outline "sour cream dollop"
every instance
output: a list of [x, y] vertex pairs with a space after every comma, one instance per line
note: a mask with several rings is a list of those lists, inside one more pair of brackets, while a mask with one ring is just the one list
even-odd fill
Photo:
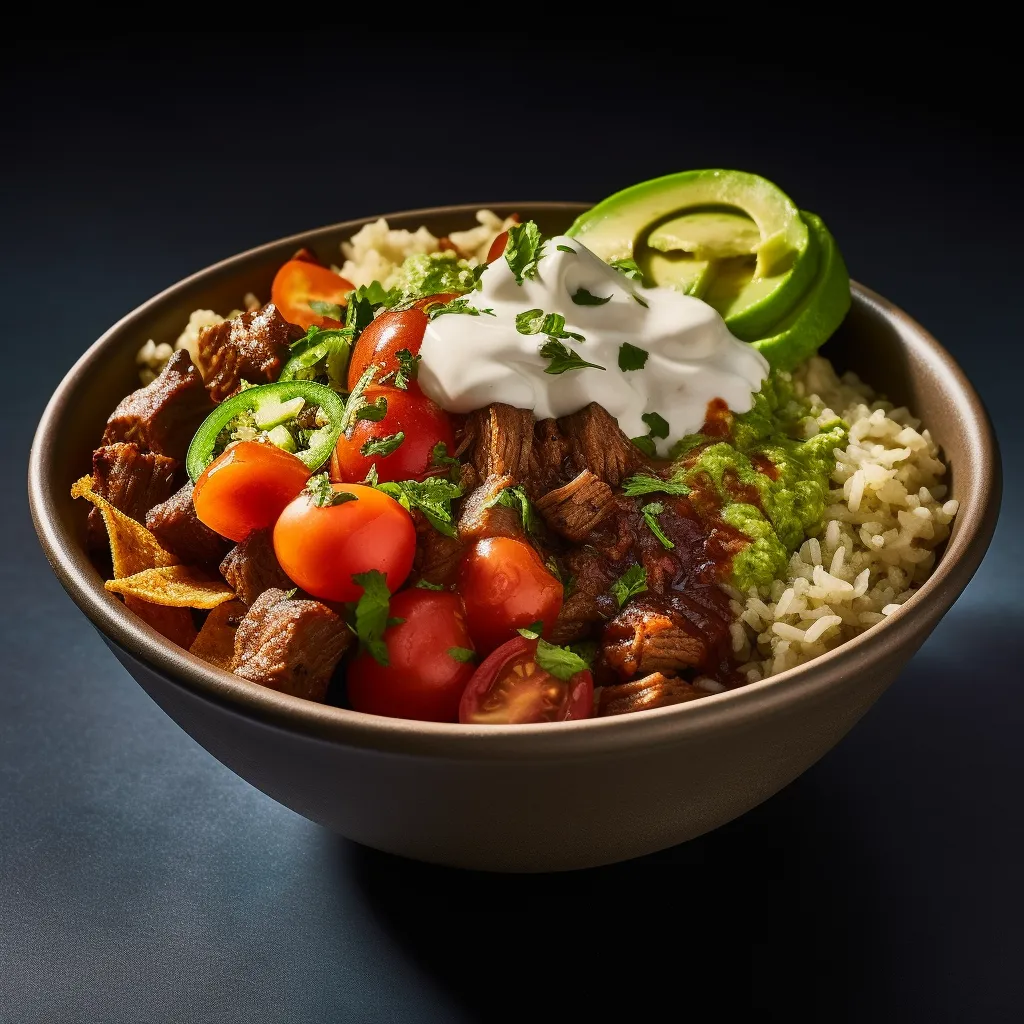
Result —
[[[422, 344], [419, 382], [423, 391], [444, 409], [463, 414], [495, 402], [532, 410], [538, 419], [569, 415], [596, 401], [615, 418], [628, 437], [647, 435], [650, 429], [642, 416], [655, 412], [669, 422], [669, 437], [657, 442], [663, 452], [676, 439], [701, 429], [710, 400], [720, 397], [734, 413], [747, 412], [769, 369], [760, 352], [731, 334], [720, 314], [705, 302], [664, 287], [644, 288], [609, 266], [577, 240], [560, 235], [546, 240], [535, 276], [518, 283], [505, 258], [496, 260], [481, 275], [481, 289], [465, 297], [482, 315], [442, 314], [428, 322]], [[517, 327], [517, 316], [531, 310], [562, 315], [566, 330], [585, 339], [562, 338], [560, 343], [600, 369], [588, 367], [556, 374], [545, 372], [550, 363], [539, 351], [549, 338], [543, 334], [523, 334]], [[620, 349], [627, 344], [649, 353], [643, 369], [619, 369]]]

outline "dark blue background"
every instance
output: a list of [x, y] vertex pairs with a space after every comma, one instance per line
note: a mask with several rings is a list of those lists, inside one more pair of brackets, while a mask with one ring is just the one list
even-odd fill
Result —
[[[1021, 213], [1015, 84], [989, 68], [923, 56], [894, 60], [894, 40], [848, 63], [817, 45], [818, 66], [699, 55], [699, 34], [655, 52], [638, 39], [356, 38], [334, 28], [303, 38], [221, 36], [9, 41], [2, 67], [3, 394], [0, 607], [0, 1018], [4, 1021], [451, 1021], [543, 1019], [555, 1000], [581, 1017], [626, 1000], [631, 1019], [651, 1019], [644, 1006], [666, 998], [673, 1017], [748, 1008], [750, 1020], [1005, 1021], [1020, 1013], [1022, 799], [1021, 541]], [[120, 667], [50, 573], [32, 532], [22, 485], [30, 437], [47, 397], [82, 349], [135, 304], [199, 267], [266, 240], [337, 220], [424, 205], [534, 199], [594, 199], [650, 176], [703, 165], [760, 171], [828, 222], [855, 276], [909, 310], [952, 350], [989, 405], [1004, 449], [1007, 494], [996, 542], [975, 580], [897, 684], [837, 749], [785, 791], [741, 820], [686, 846], [620, 866], [563, 876], [490, 877], [421, 866], [355, 847], [275, 804], [220, 766], [156, 708]]]

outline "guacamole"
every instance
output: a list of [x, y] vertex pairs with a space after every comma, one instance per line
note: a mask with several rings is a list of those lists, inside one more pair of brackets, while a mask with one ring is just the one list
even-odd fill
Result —
[[400, 267], [398, 280], [392, 290], [396, 301], [387, 303], [405, 302], [443, 293], [462, 293], [472, 290], [476, 283], [476, 275], [469, 263], [450, 250], [431, 253], [415, 254], [407, 257]]
[[726, 414], [714, 432], [693, 434], [678, 441], [672, 451], [678, 475], [694, 492], [713, 490], [721, 504], [717, 514], [722, 521], [750, 539], [750, 543], [733, 557], [731, 583], [742, 590], [769, 585], [784, 569], [790, 557], [808, 535], [820, 529], [835, 462], [833, 450], [844, 445], [848, 426], [839, 418], [818, 428], [819, 432], [804, 440], [811, 407], [794, 393], [788, 375], [773, 371], [766, 379], [749, 412], [738, 415]]

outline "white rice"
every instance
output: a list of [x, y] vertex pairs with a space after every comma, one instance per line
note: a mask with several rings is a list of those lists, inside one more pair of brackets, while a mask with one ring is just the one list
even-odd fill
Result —
[[838, 378], [829, 360], [814, 356], [793, 373], [795, 390], [810, 401], [814, 418], [809, 432], [839, 415], [851, 426], [846, 448], [837, 450], [830, 499], [819, 535], [809, 538], [791, 558], [784, 578], [745, 594], [730, 590], [736, 620], [731, 631], [733, 650], [748, 681], [764, 678], [806, 662], [865, 631], [901, 606], [934, 569], [936, 548], [947, 539], [959, 503], [947, 499], [947, 488], [941, 481], [947, 470], [928, 431], [906, 410], [876, 399], [873, 390], [851, 373]]

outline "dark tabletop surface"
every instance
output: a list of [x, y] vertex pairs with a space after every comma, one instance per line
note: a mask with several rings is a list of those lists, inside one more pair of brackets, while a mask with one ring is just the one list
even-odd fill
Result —
[[[0, 1020], [5, 1022], [464, 1021], [593, 1016], [622, 999], [645, 1021], [644, 1004], [669, 999], [677, 1017], [711, 1001], [750, 1020], [993, 1021], [1020, 1020], [1022, 927], [1022, 564], [1021, 213], [1015, 84], [986, 68], [893, 58], [890, 47], [814, 67], [696, 55], [699, 45], [653, 51], [643, 41], [406, 37], [362, 54], [340, 27], [304, 38], [139, 36], [74, 41], [8, 40], [2, 68], [4, 154], [0, 160], [4, 358], [0, 588]], [[197, 268], [266, 240], [333, 221], [417, 206], [524, 199], [595, 199], [646, 177], [706, 165], [762, 172], [830, 224], [853, 274], [930, 327], [960, 362], [987, 402], [1003, 445], [1006, 488], [998, 535], [977, 577], [897, 683], [839, 747], [779, 795], [734, 823], [681, 847], [623, 865], [568, 875], [500, 877], [427, 867], [363, 849], [302, 819], [233, 776], [165, 716], [120, 667], [50, 572], [32, 531], [22, 484], [33, 428], [51, 391], [87, 344], [136, 304]]]

